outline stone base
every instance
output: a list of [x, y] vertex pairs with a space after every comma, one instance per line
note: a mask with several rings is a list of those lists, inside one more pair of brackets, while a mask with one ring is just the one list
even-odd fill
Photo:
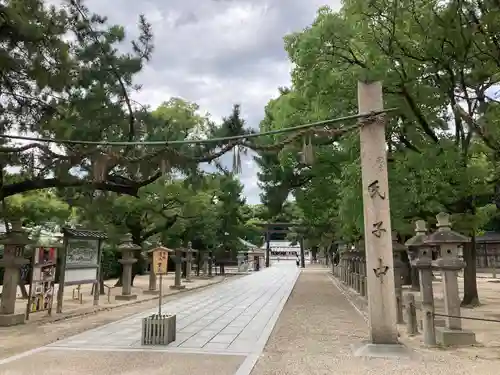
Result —
[[0, 314], [0, 325], [1, 327], [12, 326], [22, 324], [26, 323], [25, 322], [25, 314]]
[[170, 289], [179, 290], [185, 289], [187, 287], [184, 285], [170, 285], [169, 287]]
[[451, 330], [445, 327], [436, 327], [435, 331], [436, 333], [436, 341], [439, 345], [446, 346], [468, 346], [476, 344], [476, 340], [475, 333], [471, 331], [463, 330]]
[[115, 300], [126, 301], [136, 300], [137, 299], [137, 295], [133, 294], [129, 295], [119, 295], [115, 296]]
[[[445, 327], [445, 319], [434, 319], [434, 326], [437, 327]], [[419, 320], [419, 324], [420, 330], [423, 330], [423, 320]]]
[[365, 342], [357, 344], [352, 344], [351, 348], [355, 357], [361, 357], [384, 358], [410, 358], [412, 353], [410, 349], [405, 346], [401, 344], [375, 344], [368, 342]]
[[148, 295], [158, 295], [160, 294], [159, 290], [145, 290], [144, 289], [143, 294]]

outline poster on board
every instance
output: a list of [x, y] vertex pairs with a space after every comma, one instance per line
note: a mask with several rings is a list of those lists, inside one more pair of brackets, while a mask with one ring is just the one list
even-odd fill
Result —
[[47, 311], [49, 315], [51, 314], [55, 284], [55, 277], [57, 261], [57, 249], [52, 247], [39, 247], [34, 250], [31, 266], [31, 281], [29, 290], [27, 307], [26, 312], [26, 319], [28, 319], [30, 313], [45, 311]]

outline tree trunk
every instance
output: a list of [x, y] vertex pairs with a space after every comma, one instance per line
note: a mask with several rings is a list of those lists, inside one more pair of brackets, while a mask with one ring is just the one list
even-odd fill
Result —
[[415, 291], [419, 291], [420, 289], [419, 272], [417, 268], [416, 267], [412, 267], [410, 268], [411, 282], [411, 290]]
[[473, 234], [471, 238], [471, 242], [464, 245], [464, 260], [466, 264], [464, 271], [464, 296], [460, 306], [464, 307], [475, 307], [480, 305], [478, 294], [476, 274], [476, 245], [475, 234]]
[[104, 285], [104, 275], [102, 271], [100, 274], [99, 287], [99, 291], [100, 295], [105, 295], [106, 293]]
[[120, 270], [119, 276], [117, 281], [114, 286], [117, 287], [121, 287], [123, 286], [122, 279], [123, 269], [123, 265], [122, 268]]
[[21, 291], [22, 297], [22, 299], [28, 299], [28, 293], [25, 282], [24, 281], [20, 281], [19, 286]]
[[[117, 287], [122, 287], [123, 285], [122, 281], [123, 267], [120, 272], [119, 277], [117, 281], [114, 286]], [[137, 269], [138, 268], [132, 267], [132, 271], [131, 286], [134, 286], [134, 280], [136, 275], [138, 274]]]

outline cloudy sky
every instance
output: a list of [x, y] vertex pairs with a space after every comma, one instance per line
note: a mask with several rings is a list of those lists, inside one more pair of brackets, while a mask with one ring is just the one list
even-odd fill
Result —
[[[142, 92], [133, 98], [144, 104], [155, 106], [174, 95], [198, 103], [203, 111], [208, 111], [216, 119], [229, 114], [234, 103], [240, 103], [248, 126], [257, 127], [263, 115], [263, 109], [269, 99], [276, 96], [278, 87], [288, 85], [290, 66], [283, 48], [283, 36], [290, 32], [299, 30], [311, 24], [319, 7], [325, 5], [338, 8], [341, 0], [111, 0], [88, 0], [84, 3], [94, 12], [109, 17], [109, 21], [123, 25], [131, 35], [135, 33], [138, 15], [143, 13], [152, 24], [155, 37], [155, 52], [151, 62], [138, 79], [143, 86]], [[249, 203], [259, 203], [259, 192], [256, 175], [257, 169], [250, 155], [242, 161], [243, 172], [240, 178], [245, 187], [245, 194]]]

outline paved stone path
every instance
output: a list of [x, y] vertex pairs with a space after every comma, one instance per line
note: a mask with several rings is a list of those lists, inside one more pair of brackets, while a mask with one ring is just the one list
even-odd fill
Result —
[[180, 298], [163, 306], [162, 311], [166, 313], [175, 313], [177, 317], [177, 340], [166, 347], [143, 347], [140, 342], [141, 319], [157, 311], [157, 308], [74, 336], [49, 345], [49, 349], [70, 350], [92, 350], [123, 351], [144, 350], [186, 353], [201, 353], [243, 355], [254, 353], [259, 341], [265, 343], [293, 287], [300, 272], [293, 262], [282, 262], [277, 265], [241, 278], [235, 279], [195, 294]]

